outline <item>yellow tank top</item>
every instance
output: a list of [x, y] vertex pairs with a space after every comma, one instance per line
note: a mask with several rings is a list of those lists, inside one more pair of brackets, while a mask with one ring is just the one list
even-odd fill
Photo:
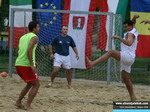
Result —
[[[15, 66], [31, 66], [28, 58], [27, 53], [28, 46], [30, 42], [31, 38], [36, 36], [37, 38], [37, 35], [33, 33], [29, 33], [24, 35], [20, 38], [19, 43], [19, 45], [18, 56], [15, 63]], [[34, 66], [35, 66], [35, 49], [36, 51], [37, 44], [36, 44], [33, 49], [32, 53], [32, 57]]]

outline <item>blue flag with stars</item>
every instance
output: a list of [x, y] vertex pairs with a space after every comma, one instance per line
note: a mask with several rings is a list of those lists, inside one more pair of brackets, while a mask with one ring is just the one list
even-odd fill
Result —
[[[60, 35], [61, 31], [61, 14], [59, 13], [53, 12], [55, 13], [42, 12], [40, 12], [36, 14], [36, 20], [39, 24], [40, 26], [40, 30], [38, 34], [39, 40], [39, 45], [49, 45], [53, 39], [59, 35]], [[37, 0], [37, 4], [36, 4], [38, 9], [45, 9], [56, 10], [60, 10], [61, 8], [61, 0]]]

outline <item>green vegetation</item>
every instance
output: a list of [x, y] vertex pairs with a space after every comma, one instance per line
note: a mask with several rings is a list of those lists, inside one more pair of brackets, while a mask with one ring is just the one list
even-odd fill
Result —
[[7, 72], [8, 70], [8, 53], [5, 52], [0, 50], [0, 72], [4, 72], [3, 71]]
[[135, 62], [132, 67], [135, 68], [148, 68], [148, 67], [150, 64], [150, 58], [141, 58], [137, 57], [135, 61]]

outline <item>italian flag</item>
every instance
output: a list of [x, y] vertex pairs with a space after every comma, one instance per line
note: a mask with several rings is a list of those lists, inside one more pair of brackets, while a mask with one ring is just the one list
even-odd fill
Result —
[[[100, 3], [100, 11], [103, 12], [111, 12], [115, 14], [120, 14], [122, 17], [122, 21], [126, 20], [125, 19], [126, 13], [128, 2], [128, 0], [101, 0]], [[104, 15], [101, 15], [100, 18], [99, 32], [98, 43], [98, 48], [102, 50], [108, 50], [108, 38], [112, 38], [110, 37], [109, 36], [109, 20], [108, 16]]]
[[[17, 11], [16, 13], [15, 11], [14, 18], [14, 42], [13, 47], [16, 48], [18, 47], [19, 40], [21, 36], [28, 32], [28, 25], [29, 23], [32, 19], [32, 13], [30, 12], [26, 12], [24, 15], [24, 12], [21, 12]], [[9, 32], [9, 38], [10, 36], [10, 29], [11, 25], [10, 27], [11, 19], [11, 8], [21, 8], [28, 9], [32, 9], [32, 0], [10, 0], [9, 13], [10, 11], [9, 16], [9, 30], [8, 28]]]
[[[63, 17], [63, 25], [69, 26], [68, 27], [68, 35], [70, 35], [73, 39], [74, 40], [77, 47], [78, 52], [80, 59], [77, 61], [75, 57], [75, 53], [73, 52], [72, 48], [70, 48], [71, 62], [71, 67], [74, 68], [79, 68], [83, 69], [88, 68], [88, 64], [86, 63], [85, 58], [87, 55], [90, 59], [92, 56], [92, 36], [94, 25], [94, 15], [82, 14], [64, 14]], [[97, 4], [97, 0], [65, 0], [64, 5], [64, 10], [77, 11], [95, 11], [96, 9]]]
[[0, 0], [0, 8], [1, 6], [2, 0]]

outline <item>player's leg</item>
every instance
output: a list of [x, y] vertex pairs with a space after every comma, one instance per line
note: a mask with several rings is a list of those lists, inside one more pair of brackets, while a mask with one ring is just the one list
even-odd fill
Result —
[[59, 72], [60, 67], [54, 66], [53, 70], [51, 74], [51, 81], [48, 85], [48, 86], [52, 86], [53, 83], [55, 78], [56, 77], [58, 72]]
[[32, 109], [31, 106], [31, 104], [36, 95], [38, 90], [40, 86], [39, 80], [34, 81], [28, 82], [28, 85], [31, 85], [32, 87], [29, 93], [27, 103], [25, 109], [28, 109], [26, 110]]
[[71, 85], [72, 78], [71, 73], [71, 69], [66, 69], [66, 76], [68, 83], [68, 88], [71, 89], [72, 88]]
[[[16, 66], [16, 70], [19, 76], [26, 82], [27, 79], [28, 81], [28, 76], [29, 72], [28, 71], [32, 69], [28, 67], [18, 66]], [[27, 83], [27, 84], [22, 90], [15, 104], [17, 107], [22, 108], [23, 107], [21, 101], [22, 103], [22, 100], [32, 86], [32, 85]]]
[[31, 84], [27, 83], [27, 84], [22, 90], [17, 100], [15, 105], [20, 108], [22, 108], [23, 107], [21, 102], [24, 97], [32, 86]]
[[[17, 100], [15, 105], [19, 107], [23, 107], [22, 106], [21, 102], [24, 97], [30, 89], [31, 89], [30, 93], [31, 92], [34, 90], [36, 90], [37, 91], [40, 85], [39, 85], [39, 81], [37, 80], [39, 80], [36, 72], [33, 71], [31, 67], [20, 66], [16, 66], [16, 70], [19, 76], [26, 82], [27, 82], [27, 84], [23, 89], [20, 94], [18, 100]], [[30, 108], [30, 100], [28, 104], [27, 102], [26, 108], [27, 106], [27, 110], [29, 106]], [[36, 96], [34, 95], [34, 91], [33, 94], [33, 95], [31, 93], [32, 97], [35, 98], [33, 96]], [[35, 84], [31, 82], [34, 82], [35, 80]], [[36, 83], [37, 81], [38, 83]], [[31, 101], [32, 103], [32, 100]]]
[[64, 68], [66, 69], [66, 76], [68, 83], [68, 88], [71, 89], [72, 89], [71, 84], [72, 79], [71, 72], [72, 72], [71, 69], [71, 59], [69, 55], [68, 56], [64, 56], [62, 57], [63, 67]]
[[102, 56], [97, 59], [93, 61], [89, 60], [87, 56], [86, 59], [87, 61], [91, 67], [92, 69], [93, 66], [97, 66], [96, 65], [106, 61], [111, 57], [115, 58], [116, 60], [120, 61], [120, 51], [112, 50], [109, 51]]
[[131, 55], [127, 52], [121, 52], [121, 61], [120, 59], [121, 63], [121, 70], [122, 78], [125, 84], [130, 96], [131, 101], [135, 101], [136, 99], [135, 95], [134, 95], [132, 83], [130, 79], [130, 77], [131, 67], [134, 62], [134, 57], [131, 56], [133, 55]]
[[121, 74], [122, 72], [122, 78], [125, 84], [130, 96], [131, 101], [135, 101], [136, 99], [136, 98], [133, 91], [133, 87], [132, 83], [130, 79], [130, 73], [129, 73], [124, 70], [122, 70]]
[[57, 75], [57, 74], [59, 71], [62, 64], [62, 62], [61, 55], [60, 55], [56, 53], [54, 55], [55, 59], [54, 60], [54, 67], [52, 72], [50, 76], [51, 78], [51, 80], [49, 84], [48, 85], [48, 86], [52, 86], [53, 83], [55, 78]]

